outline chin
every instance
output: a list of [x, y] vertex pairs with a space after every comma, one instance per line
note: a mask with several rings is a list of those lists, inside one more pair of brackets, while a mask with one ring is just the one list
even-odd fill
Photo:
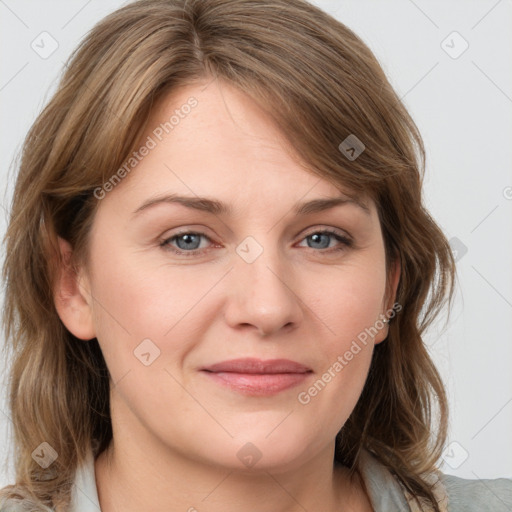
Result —
[[210, 462], [238, 472], [245, 472], [252, 474], [260, 472], [284, 473], [306, 463], [315, 453], [315, 447], [309, 444], [307, 435], [300, 436], [284, 428], [280, 431], [269, 429], [257, 429], [253, 428], [244, 434], [231, 439], [220, 440], [216, 442], [210, 439], [208, 446], [211, 450], [214, 446], [216, 451], [208, 453]]

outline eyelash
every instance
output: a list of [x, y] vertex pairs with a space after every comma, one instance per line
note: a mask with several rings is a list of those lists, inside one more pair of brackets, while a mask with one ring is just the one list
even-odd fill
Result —
[[[197, 249], [189, 251], [182, 251], [170, 245], [171, 242], [185, 235], [191, 235], [202, 236], [211, 241], [209, 237], [204, 233], [191, 231], [183, 231], [161, 241], [159, 245], [165, 250], [170, 251], [178, 255], [188, 257], [195, 256], [209, 249]], [[344, 250], [353, 246], [353, 241], [347, 237], [334, 230], [326, 229], [324, 230], [314, 231], [304, 236], [301, 241], [316, 234], [325, 234], [330, 235], [337, 239], [342, 244], [338, 247], [327, 249], [316, 250], [313, 248], [309, 248], [316, 252], [319, 252], [324, 254], [329, 253], [335, 253]]]

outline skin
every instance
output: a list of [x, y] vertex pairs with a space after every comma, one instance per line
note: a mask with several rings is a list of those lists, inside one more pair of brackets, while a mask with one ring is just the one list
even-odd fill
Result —
[[[360, 332], [371, 326], [393, 305], [399, 277], [397, 265], [386, 280], [384, 245], [375, 203], [364, 197], [368, 212], [351, 202], [322, 212], [297, 217], [292, 211], [294, 203], [340, 195], [341, 189], [307, 170], [293, 155], [270, 118], [246, 95], [218, 79], [209, 85], [191, 85], [174, 91], [155, 106], [140, 144], [193, 95], [199, 103], [124, 179], [100, 201], [91, 232], [89, 262], [75, 274], [64, 264], [55, 291], [55, 304], [66, 327], [81, 340], [98, 339], [111, 375], [111, 411], [115, 441], [95, 461], [96, 479], [102, 511], [235, 511], [372, 510], [361, 480], [349, 477], [347, 468], [333, 466], [335, 436], [350, 415], [362, 391], [375, 345], [387, 337], [386, 325], [306, 406], [298, 401], [299, 392], [306, 391], [347, 350]], [[199, 370], [202, 366], [239, 357], [287, 358], [313, 369], [304, 383], [270, 396], [249, 396], [217, 384]], [[179, 204], [160, 203], [133, 214], [146, 201], [167, 193], [215, 198], [233, 207], [233, 216], [196, 211]], [[147, 337], [159, 348], [160, 355], [147, 367], [134, 354], [134, 349]], [[250, 264], [235, 250], [250, 235], [264, 251]], [[236, 454], [250, 441], [262, 456], [252, 468], [244, 465]], [[354, 240], [350, 248], [332, 236], [310, 237], [329, 227]], [[205, 233], [194, 240], [170, 239], [181, 231]], [[69, 245], [60, 239], [60, 247], [65, 260], [72, 254]], [[200, 254], [180, 257], [169, 248], [190, 252], [197, 248]]]

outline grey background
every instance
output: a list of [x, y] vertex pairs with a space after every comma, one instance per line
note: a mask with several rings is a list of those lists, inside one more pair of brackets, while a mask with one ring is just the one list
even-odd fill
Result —
[[[450, 323], [443, 331], [441, 321], [428, 333], [427, 344], [447, 386], [451, 409], [449, 444], [444, 457], [443, 471], [467, 478], [512, 477], [512, 238], [512, 0], [453, 1], [411, 0], [338, 0], [314, 2], [355, 31], [373, 50], [422, 132], [427, 150], [425, 189], [427, 206], [457, 250], [459, 285]], [[64, 61], [89, 29], [103, 16], [122, 5], [122, 1], [78, 0], [0, 0], [0, 105], [2, 122], [0, 126], [0, 178], [5, 191], [0, 196], [0, 234], [5, 232], [7, 210], [16, 168], [14, 159], [28, 129], [53, 92]], [[10, 423], [3, 384], [0, 388], [0, 459], [6, 463], [0, 467], [0, 487], [15, 481], [11, 463]], [[4, 375], [6, 362], [0, 361], [0, 372]], [[59, 46], [48, 56], [53, 44]]]

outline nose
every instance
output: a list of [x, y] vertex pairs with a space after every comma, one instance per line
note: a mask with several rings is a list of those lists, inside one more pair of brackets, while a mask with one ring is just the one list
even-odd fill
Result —
[[230, 326], [236, 329], [256, 330], [260, 336], [267, 336], [277, 333], [281, 330], [289, 331], [297, 327], [301, 322], [303, 315], [302, 302], [299, 298], [290, 268], [279, 256], [265, 249], [262, 254], [253, 262], [249, 263], [240, 258], [235, 261], [235, 266], [229, 274], [229, 280], [227, 284], [229, 296], [225, 312], [225, 319]]

